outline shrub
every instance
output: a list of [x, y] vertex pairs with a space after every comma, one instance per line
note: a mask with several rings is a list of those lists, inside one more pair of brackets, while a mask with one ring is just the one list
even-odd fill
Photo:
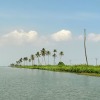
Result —
[[58, 65], [62, 66], [65, 65], [63, 62], [59, 62]]

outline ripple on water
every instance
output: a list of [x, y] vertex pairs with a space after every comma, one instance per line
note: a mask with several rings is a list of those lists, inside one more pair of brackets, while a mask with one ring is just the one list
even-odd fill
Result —
[[100, 78], [98, 77], [93, 77], [89, 76], [79, 75], [68, 73], [54, 72], [50, 71], [38, 70], [25, 69], [9, 68], [0, 68], [0, 100], [99, 100], [100, 96]]

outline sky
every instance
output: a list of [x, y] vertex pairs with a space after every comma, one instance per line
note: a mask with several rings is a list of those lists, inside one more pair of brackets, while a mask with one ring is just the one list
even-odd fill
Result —
[[7, 66], [12, 63], [15, 63], [18, 59], [28, 56], [30, 59], [30, 55], [35, 53], [43, 48], [44, 48], [51, 51], [51, 56], [50, 61], [52, 65], [53, 63], [53, 59], [52, 57], [54, 48], [55, 49], [57, 49], [57, 54], [56, 63], [60, 62], [59, 61], [59, 52], [62, 51], [64, 52], [64, 56], [62, 57], [62, 61], [66, 64], [81, 64], [85, 63], [85, 58], [83, 40], [84, 29], [86, 29], [87, 37], [87, 52], [89, 63], [90, 64], [96, 64], [96, 57], [98, 60], [98, 64], [100, 64], [100, 0], [0, 0], [0, 65], [3, 66]]

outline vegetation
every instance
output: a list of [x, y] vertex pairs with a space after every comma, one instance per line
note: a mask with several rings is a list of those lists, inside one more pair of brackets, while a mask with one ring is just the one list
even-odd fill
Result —
[[65, 64], [64, 63], [60, 61], [58, 64], [58, 66], [64, 66]]
[[32, 54], [30, 59], [29, 60], [30, 63], [32, 59], [32, 65], [33, 67], [33, 62], [35, 59], [34, 55]]
[[[43, 65], [51, 65], [49, 61], [49, 57], [50, 57], [51, 53], [50, 51], [45, 49], [46, 48], [41, 48], [43, 49], [37, 52], [35, 53], [37, 54], [31, 54], [31, 56], [30, 57], [26, 57], [20, 58], [20, 59], [16, 61], [17, 62], [10, 65], [13, 66], [11, 65], [16, 66], [29, 66], [31, 62], [32, 67], [33, 66], [36, 65], [35, 62], [36, 59], [38, 63], [37, 64], [38, 66]], [[56, 65], [56, 63], [57, 51], [55, 48], [52, 53], [52, 54], [54, 65]], [[62, 62], [62, 57], [64, 54], [62, 50], [59, 54], [60, 62]], [[48, 62], [45, 61], [47, 61], [48, 59]], [[46, 59], [47, 56], [47, 60]], [[41, 61], [41, 59], [42, 59], [42, 60]], [[28, 62], [29, 62], [29, 63], [28, 64]]]
[[81, 74], [90, 75], [94, 75], [92, 76], [96, 75], [94, 76], [100, 76], [100, 66], [96, 66], [88, 65], [89, 66], [85, 65], [74, 65], [72, 66], [68, 65], [64, 65], [60, 66], [56, 65], [55, 66], [53, 65], [42, 65], [40, 66], [15, 66], [18, 68], [23, 68], [36, 69], [47, 70], [54, 71], [67, 72], [77, 73]]
[[54, 59], [54, 66], [56, 64], [55, 60], [57, 56], [56, 54], [57, 50], [55, 48], [53, 52], [55, 53], [52, 55]]
[[64, 54], [62, 50], [59, 54], [60, 56], [60, 62], [62, 62], [62, 59], [61, 59]]
[[49, 57], [51, 54], [51, 52], [49, 51], [47, 51], [46, 54], [48, 57], [48, 66], [49, 64]]
[[[78, 73], [82, 74], [91, 75], [100, 76], [100, 66], [86, 65], [88, 64], [84, 65], [65, 65], [62, 61], [62, 57], [64, 54], [62, 50], [59, 54], [59, 62], [60, 63], [56, 64], [57, 51], [55, 48], [53, 51], [52, 58], [53, 56], [54, 65], [50, 65], [49, 58], [49, 57], [51, 54], [51, 52], [50, 51], [45, 49], [44, 47], [43, 49], [39, 51], [35, 54], [32, 54], [29, 58], [27, 57], [19, 58], [21, 59], [17, 60], [15, 64], [13, 62], [11, 65], [12, 67], [23, 68], [37, 69], [46, 70], [54, 71], [69, 72]], [[35, 60], [36, 59], [38, 63], [36, 65]], [[39, 59], [42, 58], [42, 61]], [[47, 61], [48, 60], [48, 65], [47, 63], [46, 61]], [[48, 59], [47, 60], [46, 59], [47, 56]], [[24, 63], [24, 64], [22, 63], [23, 61]], [[30, 63], [27, 63], [28, 62]]]

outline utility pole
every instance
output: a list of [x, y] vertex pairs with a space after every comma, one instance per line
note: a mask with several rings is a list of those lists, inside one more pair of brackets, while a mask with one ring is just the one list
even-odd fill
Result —
[[70, 65], [72, 65], [72, 60], [70, 58], [69, 63], [70, 61]]
[[96, 62], [96, 67], [97, 65], [98, 58], [95, 58]]
[[88, 61], [87, 57], [86, 44], [86, 29], [84, 29], [84, 47], [85, 53], [86, 63], [88, 67]]

